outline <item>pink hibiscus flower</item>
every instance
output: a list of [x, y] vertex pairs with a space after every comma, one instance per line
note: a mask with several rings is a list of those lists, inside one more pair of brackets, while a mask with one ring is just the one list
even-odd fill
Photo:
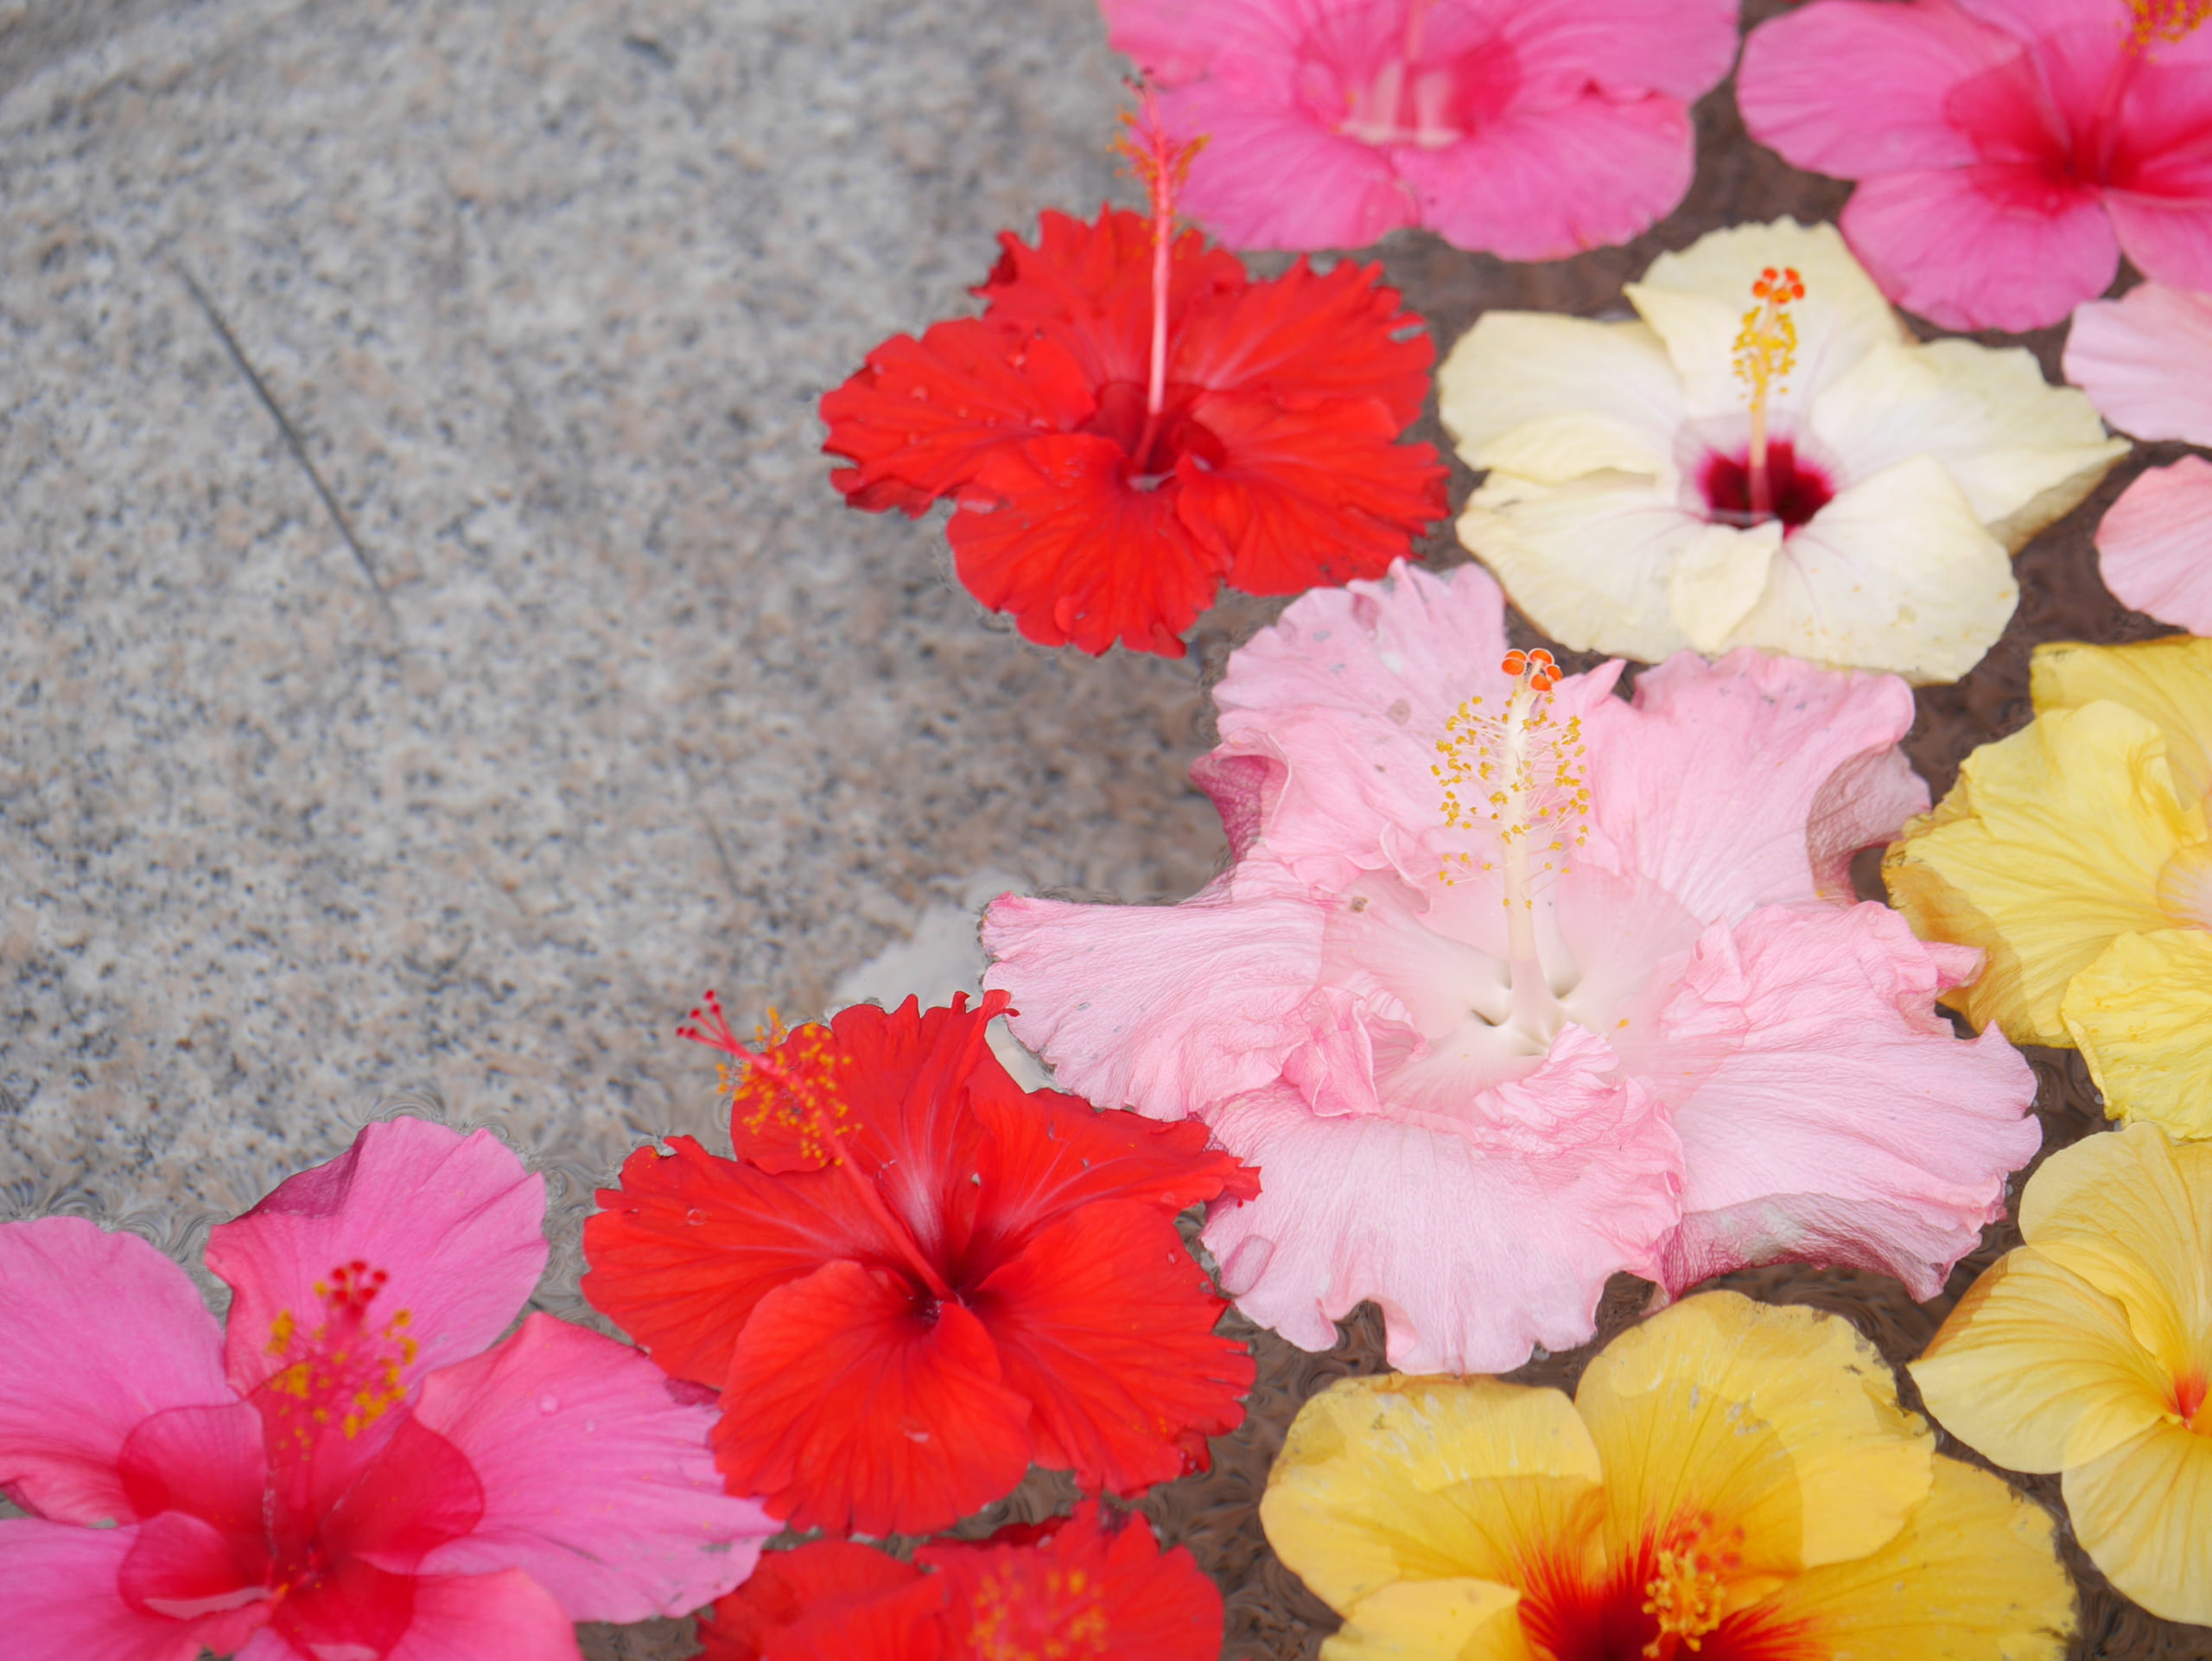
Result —
[[206, 1261], [234, 1291], [226, 1328], [218, 1326], [183, 1270], [143, 1240], [65, 1216], [0, 1225], [0, 1489], [32, 1515], [0, 1523], [8, 1653], [20, 1661], [191, 1661], [205, 1650], [254, 1661], [575, 1661], [575, 1620], [628, 1621], [693, 1610], [741, 1582], [773, 1524], [755, 1502], [725, 1496], [709, 1449], [711, 1398], [672, 1384], [647, 1358], [600, 1335], [538, 1314], [495, 1345], [530, 1295], [546, 1261], [543, 1183], [491, 1136], [405, 1117], [368, 1125], [344, 1156], [290, 1178], [245, 1216], [212, 1231]]
[[1893, 300], [1948, 328], [2021, 330], [2052, 324], [2112, 283], [2123, 251], [2150, 277], [2190, 288], [2212, 288], [2212, 35], [2198, 29], [2212, 7], [2185, 0], [1819, 0], [1754, 29], [1746, 43], [1737, 93], [1749, 131], [1796, 166], [1862, 182], [1839, 220], [1854, 251]]
[[1224, 815], [1236, 862], [1205, 891], [1174, 907], [1092, 906], [1003, 895], [986, 913], [987, 983], [1016, 999], [1015, 1034], [1053, 1063], [1060, 1086], [1162, 1118], [1201, 1116], [1224, 1147], [1262, 1170], [1256, 1200], [1213, 1206], [1204, 1236], [1246, 1314], [1311, 1349], [1334, 1342], [1333, 1321], [1370, 1297], [1387, 1314], [1391, 1365], [1414, 1371], [1496, 1371], [1586, 1340], [1606, 1277], [1625, 1269], [1676, 1291], [1726, 1269], [1777, 1259], [1872, 1265], [1932, 1296], [2038, 1143], [2029, 1068], [1997, 1033], [1963, 1042], [1933, 1008], [1936, 993], [1975, 975], [1977, 952], [1916, 941], [1894, 911], [1848, 901], [1850, 855], [1891, 836], [1929, 797], [1896, 748], [1915, 709], [1904, 683], [1740, 651], [1713, 665], [1687, 652], [1640, 677], [1633, 701], [1611, 697], [1619, 663], [1562, 680], [1543, 654], [1505, 653], [1499, 588], [1474, 565], [1442, 576], [1401, 565], [1389, 581], [1306, 595], [1235, 656], [1217, 692], [1223, 742], [1193, 770]]
[[[2145, 283], [2117, 301], [2085, 304], [2075, 315], [2065, 353], [2063, 370], [2113, 426], [2141, 438], [2212, 445], [2212, 296]], [[2190, 455], [2168, 467], [2151, 470], [2133, 482], [2101, 522], [2096, 534], [2101, 575], [2110, 592], [2133, 608], [2198, 635], [2212, 634], [2212, 461]]]
[[1737, 45], [1735, 0], [1102, 0], [1114, 48], [1133, 57], [1161, 88], [1164, 118], [1178, 139], [1209, 141], [1191, 171], [1185, 208], [1232, 246], [1300, 249], [1362, 246], [1401, 226], [1423, 225], [1455, 245], [1518, 259], [1548, 259], [1630, 239], [1679, 203], [1692, 177], [1694, 144], [1687, 106], [1726, 75]]

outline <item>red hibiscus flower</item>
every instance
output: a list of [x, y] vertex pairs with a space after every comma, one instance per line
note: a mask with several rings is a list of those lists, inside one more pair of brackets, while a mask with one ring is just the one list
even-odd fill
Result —
[[704, 1661], [991, 1661], [1007, 1656], [1052, 1656], [1070, 1661], [1215, 1661], [1221, 1645], [1224, 1605], [1219, 1593], [1180, 1547], [1162, 1555], [1145, 1519], [1129, 1515], [1110, 1530], [1088, 1503], [1072, 1517], [1007, 1529], [980, 1543], [939, 1543], [921, 1549], [913, 1565], [858, 1544], [825, 1541], [765, 1556], [747, 1582], [715, 1604], [700, 1624]]
[[1434, 348], [1376, 267], [1344, 263], [1319, 274], [1302, 260], [1281, 278], [1252, 283], [1236, 258], [1174, 227], [1174, 188], [1195, 147], [1173, 146], [1149, 124], [1133, 153], [1154, 194], [1153, 217], [1104, 208], [1092, 225], [1047, 212], [1034, 247], [1003, 232], [1004, 257], [978, 292], [988, 302], [982, 318], [947, 321], [877, 347], [860, 372], [822, 400], [830, 453], [852, 462], [831, 477], [853, 506], [918, 515], [940, 499], [957, 503], [949, 532], [961, 582], [987, 607], [1011, 613], [1028, 639], [1102, 653], [1111, 643], [1179, 658], [1184, 633], [1225, 582], [1250, 594], [1277, 595], [1382, 574], [1445, 510], [1444, 469], [1430, 446], [1398, 442], [1425, 400]]
[[740, 1045], [715, 1006], [696, 1036], [728, 1053], [735, 1160], [715, 1156], [686, 1137], [635, 1153], [585, 1229], [585, 1294], [673, 1374], [724, 1391], [715, 1456], [733, 1492], [763, 1495], [770, 1512], [798, 1527], [876, 1534], [931, 1532], [1005, 1494], [1034, 1462], [1072, 1471], [1084, 1487], [1127, 1493], [1207, 1466], [1206, 1438], [1236, 1426], [1255, 1368], [1246, 1349], [1212, 1331], [1225, 1304], [1187, 1253], [1171, 1219], [1192, 1203], [1257, 1193], [1256, 1174], [1206, 1145], [1205, 1129], [1102, 1111], [1057, 1091], [1023, 1092], [988, 1049], [986, 1027], [1008, 1003], [994, 993], [976, 1008], [855, 1007], [754, 1051]]

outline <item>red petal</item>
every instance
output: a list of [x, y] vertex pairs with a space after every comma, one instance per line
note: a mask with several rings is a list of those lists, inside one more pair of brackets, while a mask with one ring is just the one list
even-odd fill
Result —
[[583, 1246], [591, 1266], [581, 1286], [588, 1301], [637, 1340], [667, 1372], [720, 1390], [740, 1333], [758, 1302], [774, 1289], [842, 1257], [887, 1263], [893, 1259], [891, 1243], [852, 1194], [844, 1174], [835, 1168], [775, 1177], [709, 1153], [689, 1137], [676, 1137], [668, 1155], [641, 1148], [625, 1162], [619, 1188], [599, 1191], [600, 1211], [585, 1223]]
[[1091, 383], [1061, 347], [1027, 340], [1022, 333], [964, 318], [935, 324], [918, 340], [901, 334], [871, 353], [863, 369], [822, 399], [821, 412], [830, 430], [823, 449], [856, 464], [832, 474], [832, 482], [854, 506], [874, 512], [897, 507], [915, 516], [969, 480], [982, 457], [998, 445], [1039, 432], [1072, 430], [1091, 418], [1096, 407]]
[[772, 1513], [798, 1527], [880, 1534], [931, 1532], [1002, 1496], [1020, 1481], [1030, 1461], [1029, 1405], [1001, 1383], [997, 1354], [982, 1322], [957, 1303], [931, 1308], [905, 1276], [840, 1261], [769, 1294], [754, 1308], [733, 1358], [724, 1397], [730, 1408], [715, 1431], [716, 1458], [734, 1492], [761, 1495]]
[[1073, 1470], [1081, 1486], [1127, 1493], [1208, 1467], [1207, 1436], [1227, 1432], [1243, 1421], [1242, 1400], [1255, 1372], [1249, 1352], [1212, 1331], [1225, 1305], [1167, 1219], [1136, 1203], [1103, 1200], [1040, 1232], [1020, 1254], [992, 1274], [970, 1301], [995, 1342], [1005, 1382], [1033, 1402], [1038, 1462]]
[[1400, 424], [1380, 400], [1370, 399], [1285, 407], [1270, 397], [1212, 394], [1193, 404], [1191, 418], [1217, 439], [1223, 455], [1209, 468], [1186, 455], [1178, 465], [1177, 510], [1196, 536], [1221, 549], [1231, 587], [1256, 595], [1295, 594], [1314, 586], [1381, 576], [1446, 511], [1445, 470], [1428, 445], [1397, 442]]
[[1120, 446], [1096, 435], [1072, 435], [1003, 446], [984, 460], [949, 528], [961, 582], [988, 608], [1011, 612], [1024, 636], [1045, 645], [1071, 644], [1096, 655], [1118, 640], [1128, 647], [1173, 658], [1185, 654], [1181, 635], [1213, 600], [1230, 561], [1201, 544], [1176, 514], [1173, 487], [1147, 492], [1133, 489], [1123, 480], [1128, 458]]
[[[1049, 210], [1042, 214], [1035, 248], [1002, 232], [1003, 256], [989, 280], [976, 291], [988, 300], [987, 321], [1024, 332], [1038, 332], [1065, 346], [1094, 388], [1118, 381], [1142, 387], [1147, 381], [1152, 321], [1153, 237], [1149, 220], [1131, 211], [1104, 208], [1091, 225]], [[1191, 310], [1245, 290], [1249, 281], [1239, 260], [1224, 250], [1208, 248], [1201, 233], [1191, 230], [1177, 239], [1171, 250], [1168, 311], [1171, 337]]]
[[1419, 417], [1427, 397], [1435, 349], [1419, 316], [1404, 309], [1399, 293], [1379, 283], [1381, 267], [1341, 264], [1319, 275], [1302, 259], [1287, 274], [1195, 306], [1173, 338], [1168, 379], [1226, 391], [1260, 395], [1291, 408], [1308, 408], [1374, 399], [1382, 405], [1393, 438]]
[[943, 1644], [936, 1613], [944, 1599], [941, 1581], [877, 1549], [842, 1542], [825, 1541], [764, 1555], [750, 1579], [712, 1606], [699, 1623], [702, 1661], [812, 1661], [830, 1656], [846, 1661], [937, 1661]]
[[1129, 1515], [1115, 1533], [1105, 1532], [1095, 1503], [1079, 1507], [1074, 1516], [1036, 1544], [944, 1543], [924, 1547], [916, 1558], [946, 1581], [950, 1637], [944, 1661], [990, 1661], [1005, 1655], [1111, 1656], [1115, 1661], [1216, 1661], [1222, 1645], [1224, 1605], [1219, 1592], [1180, 1546], [1162, 1555], [1145, 1519]]

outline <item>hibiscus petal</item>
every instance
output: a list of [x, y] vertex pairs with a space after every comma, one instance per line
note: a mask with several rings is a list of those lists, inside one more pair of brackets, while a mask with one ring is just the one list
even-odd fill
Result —
[[1215, 81], [1203, 81], [1160, 96], [1163, 124], [1181, 140], [1205, 134], [1209, 142], [1194, 161], [1180, 206], [1230, 246], [1246, 249], [1361, 248], [1417, 220], [1414, 195], [1400, 182], [1385, 151], [1332, 132], [1300, 106]]
[[1172, 1221], [1140, 1205], [1109, 1199], [1087, 1206], [1042, 1231], [982, 1282], [970, 1303], [992, 1335], [1006, 1384], [1033, 1403], [1037, 1463], [1073, 1471], [1082, 1489], [1128, 1494], [1210, 1466], [1205, 1437], [1228, 1433], [1243, 1420], [1241, 1401], [1254, 1378], [1254, 1363], [1245, 1346], [1213, 1332], [1225, 1303], [1214, 1294], [1211, 1280], [1190, 1257]]
[[165, 1409], [235, 1400], [222, 1369], [220, 1333], [200, 1293], [180, 1267], [133, 1234], [108, 1233], [82, 1219], [57, 1217], [0, 1225], [0, 1482], [27, 1506], [60, 1522], [101, 1524], [136, 1518], [117, 1467], [126, 1439], [139, 1423]]
[[1191, 899], [1168, 907], [1090, 906], [1006, 894], [986, 910], [982, 940], [994, 958], [984, 983], [1013, 994], [1019, 1011], [1009, 1018], [1015, 1036], [1049, 1061], [1058, 1082], [1103, 1107], [1128, 1106], [1160, 1119], [1180, 1118], [1214, 1101], [1270, 1080], [1309, 1029], [1300, 1010], [1319, 977], [1323, 912], [1280, 875], [1249, 862]]
[[2049, 642], [2037, 647], [2031, 663], [2031, 697], [2039, 715], [2109, 699], [2156, 723], [2162, 735], [2179, 801], [2198, 803], [2212, 793], [2212, 640], [2171, 635], [2115, 648], [2078, 642]]
[[937, 1612], [946, 1598], [943, 1581], [876, 1549], [843, 1541], [819, 1541], [764, 1555], [750, 1579], [702, 1614], [699, 1627], [702, 1661], [815, 1661], [830, 1656], [847, 1661], [937, 1661], [943, 1642]]
[[1948, 329], [2021, 332], [2059, 322], [2077, 305], [2102, 293], [2118, 272], [2120, 245], [2103, 205], [2089, 190], [2063, 193], [2050, 187], [2041, 169], [2024, 165], [1987, 163], [1892, 174], [1861, 184], [1839, 218], [1850, 245], [1885, 293], [1905, 308]]
[[1003, 1385], [996, 1352], [984, 1325], [957, 1302], [921, 1307], [904, 1278], [840, 1261], [768, 1294], [755, 1307], [733, 1357], [725, 1397], [731, 1406], [715, 1433], [718, 1461], [734, 1492], [764, 1494], [769, 1511], [796, 1528], [880, 1534], [932, 1532], [1007, 1492], [1027, 1468], [1033, 1445], [1028, 1401]]
[[2212, 445], [2212, 296], [2146, 282], [2116, 301], [2094, 301], [2075, 310], [2065, 349], [2063, 370], [2115, 427], [2145, 440], [2172, 439]]
[[1503, 8], [1499, 39], [1512, 50], [1527, 91], [1540, 95], [1576, 92], [1592, 83], [1617, 96], [1651, 91], [1687, 101], [1700, 98], [1725, 78], [1736, 54], [1737, 8], [1731, 0], [1690, 0], [1657, 9], [1640, 0], [1520, 0]]
[[2212, 71], [2200, 29], [2196, 31], [2196, 61], [2178, 65], [2167, 57], [2164, 42], [2153, 48], [2158, 59], [2136, 73], [2130, 86], [2107, 177], [2114, 187], [2105, 193], [2104, 204], [2123, 251], [2151, 283], [2195, 292], [2212, 289]]
[[[1681, 653], [1640, 677], [1631, 702], [1611, 701], [1593, 710], [1584, 725], [1592, 812], [1614, 847], [1617, 865], [1656, 882], [1702, 921], [1733, 920], [1762, 905], [1815, 898], [1817, 881], [1808, 825], [1823, 803], [1832, 825], [1847, 810], [1827, 795], [1840, 770], [1871, 757], [1892, 756], [1916, 717], [1911, 692], [1895, 678], [1826, 671], [1793, 659], [1739, 650], [1715, 665]], [[1926, 788], [1891, 786], [1882, 796], [1885, 811], [1857, 823], [1852, 850], [1886, 840], [1927, 803]]]
[[1408, 1371], [1503, 1371], [1522, 1364], [1535, 1344], [1561, 1350], [1587, 1340], [1606, 1278], [1622, 1270], [1656, 1274], [1653, 1251], [1677, 1220], [1678, 1150], [1662, 1113], [1641, 1089], [1612, 1079], [1611, 1053], [1586, 1034], [1568, 1028], [1540, 1071], [1485, 1096], [1491, 1123], [1459, 1134], [1375, 1117], [1316, 1116], [1287, 1085], [1245, 1096], [1208, 1114], [1220, 1141], [1264, 1172], [1259, 1199], [1213, 1211], [1204, 1236], [1242, 1313], [1305, 1348], [1325, 1351], [1338, 1341], [1334, 1322], [1371, 1297], [1387, 1315], [1390, 1365]]
[[258, 1538], [266, 1526], [268, 1469], [262, 1417], [251, 1403], [235, 1400], [219, 1406], [168, 1409], [138, 1423], [125, 1441], [117, 1462], [133, 1515], [147, 1518], [171, 1510], [188, 1512], [227, 1534]]
[[491, 1575], [427, 1576], [413, 1583], [413, 1619], [403, 1639], [385, 1656], [385, 1661], [480, 1661], [495, 1655], [501, 1661], [580, 1661], [574, 1626], [552, 1597], [519, 1569]]
[[181, 1623], [199, 1643], [219, 1654], [230, 1654], [269, 1622], [272, 1613], [271, 1564], [259, 1518], [252, 1532], [240, 1538], [187, 1512], [169, 1511], [137, 1527], [116, 1582], [124, 1601], [135, 1609]]
[[2200, 1523], [2212, 1510], [2212, 1440], [2177, 1422], [2157, 1423], [2097, 1461], [2066, 1470], [2062, 1488], [2075, 1536], [2092, 1560], [2118, 1591], [2162, 1620], [2212, 1625], [2212, 1535]]
[[599, 1191], [600, 1211], [585, 1221], [584, 1248], [590, 1267], [582, 1282], [582, 1293], [672, 1375], [718, 1391], [728, 1376], [729, 1358], [756, 1303], [772, 1290], [842, 1257], [887, 1261], [894, 1248], [835, 1169], [773, 1177], [711, 1154], [690, 1137], [670, 1137], [667, 1155], [646, 1146], [625, 1161], [619, 1188]]
[[2110, 591], [2129, 608], [2200, 635], [2212, 633], [2212, 461], [2190, 455], [2167, 468], [2152, 469], [2136, 480], [2106, 513], [2096, 531], [2100, 573]]
[[1686, 1161], [1682, 1227], [1667, 1247], [1663, 1282], [1674, 1292], [1738, 1266], [1777, 1261], [1853, 1263], [1896, 1276], [1921, 1300], [1936, 1296], [1953, 1263], [1978, 1244], [1981, 1225], [2002, 1215], [2006, 1175], [2031, 1159], [2040, 1142], [2032, 1071], [1998, 1033], [1962, 1042], [1934, 1012], [1934, 998], [1963, 968], [1951, 948], [1925, 946], [1889, 908], [1866, 903], [1844, 911], [1825, 907], [1771, 907], [1708, 932], [1678, 976], [1663, 966], [1654, 977], [1662, 1007], [1616, 1038], [1626, 1066], [1669, 1100]]
[[139, 1533], [135, 1526], [99, 1529], [37, 1519], [0, 1519], [0, 1583], [8, 1587], [7, 1620], [10, 1644], [18, 1661], [196, 1661], [203, 1648], [192, 1626], [143, 1612], [125, 1601], [119, 1589], [119, 1575]]
[[1418, 199], [1420, 223], [1454, 245], [1517, 261], [1548, 260], [1626, 241], [1648, 229], [1681, 201], [1693, 175], [1694, 155], [1688, 108], [1678, 99], [1656, 94], [1620, 102], [1592, 91], [1560, 107], [1510, 109], [1457, 143], [1433, 150], [1398, 145], [1391, 152], [1397, 173]]
[[1437, 377], [1440, 418], [1470, 468], [1497, 468], [1543, 484], [1560, 484], [1594, 471], [1616, 470], [1646, 474], [1663, 493], [1673, 487], [1675, 437], [1684, 419], [1681, 380], [1657, 334], [1643, 322], [1603, 322], [1540, 312], [1486, 311], [1453, 346]]
[[1105, 437], [1086, 434], [1039, 437], [995, 448], [982, 458], [948, 529], [961, 582], [988, 608], [1011, 613], [1025, 637], [1047, 646], [1071, 644], [1096, 656], [1115, 643], [1172, 658], [1185, 654], [1180, 636], [1213, 601], [1230, 560], [1191, 534], [1177, 513], [1173, 484], [1147, 492], [1133, 488], [1124, 478], [1128, 459], [1121, 447]]
[[379, 1321], [404, 1311], [415, 1348], [400, 1375], [409, 1387], [429, 1371], [483, 1350], [509, 1324], [535, 1287], [549, 1252], [543, 1230], [544, 1183], [486, 1130], [462, 1134], [423, 1118], [405, 1117], [365, 1125], [347, 1153], [287, 1180], [243, 1217], [212, 1230], [207, 1253], [209, 1267], [234, 1289], [226, 1335], [226, 1363], [232, 1384], [248, 1392], [285, 1364], [270, 1340], [281, 1316], [312, 1327], [326, 1305], [318, 1287], [335, 1267], [358, 1262], [389, 1275], [374, 1304]]
[[707, 1444], [715, 1415], [634, 1351], [544, 1314], [531, 1314], [518, 1333], [484, 1355], [435, 1373], [425, 1383], [414, 1422], [437, 1434], [464, 1457], [482, 1486], [482, 1516], [467, 1535], [435, 1547], [422, 1562], [424, 1574], [480, 1574], [517, 1567], [547, 1590], [573, 1620], [632, 1621], [687, 1613], [729, 1590], [750, 1572], [761, 1539], [777, 1530], [756, 1501], [727, 1496]]
[[1929, 1410], [1952, 1435], [2007, 1470], [2051, 1473], [2101, 1456], [2168, 1416], [2172, 1380], [2136, 1339], [2120, 1303], [2031, 1248], [2011, 1252], [1980, 1276], [1910, 1370]]
[[2069, 983], [2059, 1005], [2062, 1021], [2087, 1060], [2110, 1117], [2149, 1118], [2186, 1137], [2212, 1136], [2212, 935], [2200, 927], [2122, 935]]

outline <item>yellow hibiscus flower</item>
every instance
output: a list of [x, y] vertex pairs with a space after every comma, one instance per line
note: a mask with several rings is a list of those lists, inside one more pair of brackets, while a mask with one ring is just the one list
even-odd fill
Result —
[[1997, 1463], [2024, 1473], [2063, 1473], [2063, 1489], [2077, 1539], [2120, 1592], [2166, 1620], [2212, 1625], [2212, 1411], [2204, 1408], [2212, 1365], [2212, 1144], [2174, 1142], [2154, 1123], [2091, 1136], [2050, 1158], [2026, 1186], [2019, 1212], [2024, 1242], [1977, 1281], [1911, 1371], [1930, 1410], [1948, 1431]]
[[1618, 1339], [1588, 1365], [1575, 1396], [1485, 1378], [1385, 1377], [1342, 1380], [1302, 1408], [1271, 1474], [1261, 1515], [1274, 1549], [1346, 1622], [1322, 1650], [1325, 1661], [2057, 1661], [2073, 1629], [2074, 1590], [2056, 1556], [2051, 1518], [1987, 1473], [1936, 1454], [1926, 1422], [1900, 1409], [1888, 1367], [1847, 1322], [1806, 1308], [1764, 1306], [1729, 1292], [1690, 1297]]
[[1923, 938], [1978, 946], [1986, 954], [1980, 977], [1942, 997], [1979, 1027], [1995, 1021], [2013, 1041], [2081, 1048], [2113, 1117], [2154, 1119], [2182, 1136], [2212, 1136], [2212, 844], [2203, 805], [2212, 782], [2212, 640], [2178, 636], [2123, 647], [2055, 644], [2037, 649], [2031, 683], [2037, 718], [2024, 729], [1971, 754], [1955, 788], [1932, 812], [1909, 822], [1884, 862], [1891, 898]]

